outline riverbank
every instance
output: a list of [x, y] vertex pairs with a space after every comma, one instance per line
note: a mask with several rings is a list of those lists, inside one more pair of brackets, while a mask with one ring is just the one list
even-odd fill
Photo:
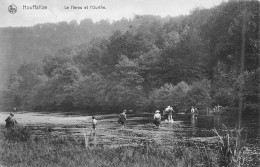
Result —
[[[92, 158], [94, 161], [109, 156], [108, 154], [120, 154], [114, 158], [121, 159], [125, 159], [121, 156], [130, 154], [125, 150], [131, 150], [141, 156], [147, 156], [147, 150], [154, 153], [157, 157], [152, 157], [156, 160], [151, 164], [148, 159], [137, 159], [129, 157], [133, 163], [129, 164], [121, 164], [117, 161], [112, 159], [108, 160], [104, 158], [104, 161], [109, 161], [109, 166], [117, 165], [122, 166], [139, 166], [151, 166], [155, 166], [157, 160], [160, 167], [165, 163], [170, 164], [166, 166], [186, 166], [185, 162], [193, 163], [199, 166], [208, 166], [209, 163], [216, 165], [218, 161], [219, 154], [217, 144], [218, 141], [216, 136], [195, 137], [190, 136], [191, 133], [196, 133], [196, 127], [188, 127], [187, 124], [180, 119], [176, 119], [174, 123], [163, 123], [160, 129], [156, 129], [152, 123], [153, 114], [148, 113], [132, 114], [127, 114], [127, 124], [125, 130], [119, 130], [120, 126], [117, 122], [118, 114], [100, 115], [96, 115], [98, 123], [96, 136], [90, 135], [91, 129], [91, 116], [83, 114], [79, 115], [73, 115], [61, 113], [50, 114], [42, 113], [18, 112], [14, 114], [20, 126], [30, 129], [30, 140], [23, 142], [19, 142], [4, 140], [1, 136], [1, 162], [7, 166], [9, 161], [15, 164], [14, 166], [33, 166], [29, 163], [36, 165], [38, 160], [34, 156], [34, 152], [38, 154], [39, 161], [44, 161], [43, 157], [50, 156], [56, 152], [59, 156], [42, 163], [48, 166], [62, 166], [62, 159], [74, 159], [72, 165], [78, 161], [82, 161], [79, 166], [84, 166], [84, 163], [91, 163], [82, 159], [86, 155], [95, 153], [96, 158]], [[3, 131], [3, 120], [7, 117], [9, 113], [0, 112], [0, 117]], [[249, 157], [253, 163], [257, 162], [258, 153], [253, 157]], [[84, 135], [85, 133], [89, 141], [88, 146], [86, 150]], [[74, 154], [80, 154], [80, 158], [74, 157]], [[171, 157], [176, 160], [164, 158], [164, 156]], [[28, 162], [24, 157], [34, 160]], [[25, 150], [19, 153], [14, 150]], [[101, 166], [102, 162], [94, 162]], [[14, 161], [12, 157], [19, 158]], [[90, 152], [86, 153], [87, 150], [91, 150]], [[72, 152], [72, 155], [66, 152]], [[143, 165], [142, 162], [148, 162]], [[75, 150], [73, 147], [75, 144]]]
[[[74, 138], [50, 135], [47, 132], [40, 137], [34, 137], [30, 135], [16, 137], [14, 136], [8, 138], [8, 133], [11, 135], [8, 130], [1, 128], [1, 133], [0, 144], [1, 148], [0, 155], [1, 153], [0, 165], [7, 166], [35, 166], [39, 167], [54, 166], [88, 166], [92, 167], [107, 166], [128, 166], [156, 167], [165, 166], [216, 166], [217, 162], [216, 156], [218, 155], [215, 151], [209, 148], [193, 147], [189, 147], [180, 142], [172, 142], [171, 147], [167, 147], [166, 145], [153, 142], [148, 143], [144, 139], [142, 144], [140, 142], [138, 147], [132, 146], [121, 146], [116, 148], [104, 147], [98, 144], [95, 148], [90, 146], [86, 148], [83, 138]], [[26, 134], [26, 130], [30, 134], [30, 129], [25, 129], [20, 128], [21, 133]]]

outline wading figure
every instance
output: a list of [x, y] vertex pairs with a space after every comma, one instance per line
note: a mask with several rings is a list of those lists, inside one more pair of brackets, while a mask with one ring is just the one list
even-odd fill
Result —
[[195, 108], [195, 116], [198, 116], [199, 115], [198, 110], [199, 109]]
[[95, 117], [96, 116], [92, 116], [92, 127], [94, 131], [93, 135], [94, 134], [95, 136], [96, 132], [97, 121]]
[[195, 109], [192, 105], [191, 110], [191, 115], [193, 116], [195, 113]]
[[118, 124], [119, 122], [122, 126], [121, 129], [125, 129], [124, 128], [126, 121], [126, 110], [123, 110], [123, 111], [119, 116]]
[[193, 107], [192, 105], [191, 112], [190, 111], [191, 115], [192, 116], [193, 116], [197, 117], [198, 115], [198, 109]]
[[5, 120], [6, 124], [6, 128], [9, 128], [15, 126], [16, 123], [17, 125], [17, 121], [13, 118], [14, 114], [12, 113], [10, 113], [10, 116]]
[[163, 111], [167, 114], [167, 118], [168, 122], [173, 122], [173, 120], [172, 116], [174, 111], [172, 107], [171, 106], [167, 106], [167, 108]]
[[157, 128], [159, 128], [161, 123], [161, 118], [160, 111], [158, 110], [156, 110], [154, 115], [154, 119], [153, 123], [155, 124]]

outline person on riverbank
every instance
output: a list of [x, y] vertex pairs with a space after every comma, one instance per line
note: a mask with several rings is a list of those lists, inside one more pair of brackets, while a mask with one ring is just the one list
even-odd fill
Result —
[[10, 113], [10, 116], [5, 120], [6, 124], [6, 128], [9, 128], [14, 126], [18, 123], [17, 122], [14, 118], [13, 119], [14, 115], [13, 113]]
[[159, 128], [161, 123], [161, 115], [159, 110], [156, 110], [154, 116], [154, 121], [153, 122], [157, 128]]
[[172, 116], [174, 111], [172, 107], [171, 106], [167, 106], [167, 108], [163, 111], [167, 114], [167, 118], [168, 122], [173, 122], [173, 120]]
[[95, 136], [96, 132], [97, 121], [95, 117], [96, 116], [92, 116], [92, 127], [94, 131], [93, 135], [94, 134]]
[[119, 122], [122, 126], [121, 129], [124, 129], [126, 121], [126, 110], [123, 110], [123, 111], [119, 116], [118, 124]]

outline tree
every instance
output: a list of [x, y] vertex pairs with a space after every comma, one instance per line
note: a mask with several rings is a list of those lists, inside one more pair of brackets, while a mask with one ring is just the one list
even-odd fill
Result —
[[197, 108], [204, 109], [209, 106], [211, 102], [211, 98], [210, 94], [211, 86], [210, 81], [206, 79], [202, 79], [204, 80], [197, 81], [192, 83], [191, 87], [187, 93], [186, 96], [186, 105], [189, 109], [192, 106], [196, 106]]
[[140, 68], [138, 62], [134, 60], [130, 60], [129, 58], [125, 56], [121, 56], [119, 61], [118, 63], [115, 67], [115, 71], [112, 75], [111, 77], [116, 81], [115, 90], [117, 98], [118, 105], [121, 107], [134, 108], [139, 107], [142, 105], [143, 101], [143, 95], [144, 97], [142, 83], [144, 80], [140, 74]]
[[73, 97], [75, 98], [75, 106], [78, 108], [84, 109], [85, 108], [91, 109], [93, 111], [103, 108], [104, 110], [107, 106], [106, 102], [107, 104], [105, 93], [108, 82], [99, 74], [95, 73], [94, 73], [89, 76], [84, 76], [77, 84], [73, 93]]

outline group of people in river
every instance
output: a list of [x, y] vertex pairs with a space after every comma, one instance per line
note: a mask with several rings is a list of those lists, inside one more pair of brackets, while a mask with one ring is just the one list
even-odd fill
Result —
[[[174, 112], [173, 108], [170, 106], [169, 106], [163, 111], [163, 115], [166, 115], [167, 117], [166, 121], [169, 122], [173, 122], [173, 120], [172, 116]], [[127, 110], [124, 109], [122, 113], [119, 114], [118, 123], [121, 124], [121, 128], [119, 129], [123, 129], [125, 128], [126, 120], [127, 120], [126, 115]], [[155, 126], [159, 128], [160, 126], [162, 117], [159, 110], [156, 110], [154, 115], [154, 119], [153, 122], [155, 125]], [[97, 121], [93, 115], [92, 117], [92, 126], [94, 131], [94, 135], [96, 131]]]
[[[170, 122], [168, 123], [174, 122], [172, 117], [175, 112], [171, 106], [167, 106], [163, 112], [163, 115], [166, 117], [165, 122]], [[159, 110], [156, 110], [153, 119], [153, 124], [158, 128], [160, 127], [162, 118], [161, 114]], [[118, 121], [119, 124], [121, 124], [121, 129], [123, 129], [125, 128], [125, 124], [127, 119], [126, 116], [126, 112], [128, 112], [124, 109], [122, 113], [120, 113]], [[6, 122], [6, 128], [9, 128], [14, 126], [18, 123], [17, 122], [14, 118], [13, 119], [14, 115], [13, 113], [10, 113], [10, 116], [5, 120]], [[97, 121], [95, 117], [96, 116], [92, 116], [92, 130], [94, 131], [94, 135], [96, 132]], [[198, 110], [192, 106], [191, 111], [191, 115], [198, 115]]]
[[[163, 112], [163, 115], [167, 117], [165, 121], [168, 122], [174, 122], [172, 116], [174, 112], [175, 112], [171, 106], [167, 106]], [[155, 125], [155, 126], [159, 128], [160, 126], [162, 117], [159, 110], [156, 110], [154, 115], [154, 119], [153, 122]]]

